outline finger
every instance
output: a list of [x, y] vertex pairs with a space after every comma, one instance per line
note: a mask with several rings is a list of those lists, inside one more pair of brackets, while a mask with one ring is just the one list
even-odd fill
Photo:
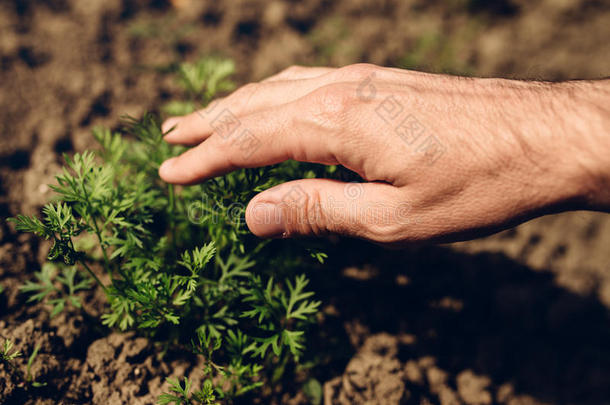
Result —
[[347, 183], [326, 179], [307, 179], [293, 181], [274, 187], [259, 194], [250, 201], [246, 210], [246, 221], [250, 230], [257, 236], [266, 238], [272, 237], [315, 236], [330, 234], [339, 234], [366, 239], [382, 243], [405, 238], [405, 224], [409, 222], [410, 206], [404, 199], [402, 190], [385, 183]]
[[262, 83], [267, 82], [289, 80], [298, 80], [314, 78], [318, 77], [336, 70], [336, 68], [324, 67], [310, 67], [302, 66], [294, 65], [296, 66], [291, 66], [278, 73], [263, 80]]
[[170, 143], [193, 145], [205, 140], [221, 123], [219, 119], [226, 111], [236, 117], [242, 116], [274, 106], [285, 104], [295, 100], [326, 84], [329, 81], [317, 81], [313, 79], [307, 80], [281, 81], [262, 83], [252, 83], [242, 87], [230, 95], [211, 104], [203, 109], [182, 117], [171, 117], [163, 123], [162, 128], [164, 133], [175, 127], [164, 139]]
[[336, 81], [335, 77], [329, 74], [337, 71], [336, 68], [315, 67], [311, 68], [296, 66], [284, 71], [266, 81], [259, 83], [251, 83], [243, 86], [228, 96], [214, 101], [207, 107], [182, 117], [172, 117], [163, 122], [162, 129], [164, 134], [174, 128], [164, 139], [170, 143], [193, 145], [205, 140], [213, 131], [220, 113], [226, 109], [236, 116], [249, 114], [267, 108], [291, 102], [320, 87]]
[[238, 118], [227, 112], [221, 118], [223, 125], [207, 140], [177, 157], [168, 160], [161, 165], [159, 172], [162, 179], [170, 183], [183, 184], [191, 184], [229, 172], [238, 168], [257, 167], [278, 163], [289, 159], [327, 164], [337, 164], [336, 153], [342, 148], [337, 139], [311, 127], [308, 120], [308, 114], [304, 113], [300, 102], [294, 102], [275, 108]]

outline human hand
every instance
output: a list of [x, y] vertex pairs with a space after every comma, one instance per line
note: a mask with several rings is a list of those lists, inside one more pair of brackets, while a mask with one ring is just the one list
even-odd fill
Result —
[[249, 84], [198, 112], [166, 120], [163, 131], [176, 127], [164, 138], [171, 143], [198, 145], [180, 156], [164, 162], [159, 171], [161, 178], [169, 183], [192, 184], [241, 168], [275, 164], [289, 159], [326, 164], [339, 164], [359, 174], [367, 182], [355, 184], [325, 179], [296, 180], [263, 191], [251, 200], [245, 213], [250, 231], [261, 237], [343, 234], [386, 244], [401, 244], [417, 241], [456, 241], [492, 232], [542, 214], [568, 209], [609, 209], [608, 187], [610, 175], [608, 131], [608, 115], [601, 106], [608, 105], [608, 82], [582, 82], [550, 83], [453, 77], [359, 64], [336, 69], [293, 67], [259, 83]]

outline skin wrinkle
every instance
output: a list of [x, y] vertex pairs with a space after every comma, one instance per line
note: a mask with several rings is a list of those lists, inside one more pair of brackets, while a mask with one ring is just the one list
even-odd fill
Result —
[[312, 192], [305, 196], [305, 201], [295, 210], [286, 210], [291, 217], [293, 222], [292, 229], [289, 227], [286, 228], [286, 236], [290, 236], [293, 230], [297, 230], [297, 234], [310, 234], [317, 237], [323, 236], [330, 233], [329, 225], [333, 222], [324, 217], [316, 218], [317, 215], [324, 216], [324, 211], [317, 208], [321, 206], [322, 200], [319, 189], [313, 189]]

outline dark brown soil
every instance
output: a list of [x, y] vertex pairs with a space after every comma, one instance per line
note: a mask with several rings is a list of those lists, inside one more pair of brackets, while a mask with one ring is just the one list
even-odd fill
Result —
[[[181, 94], [164, 69], [174, 62], [196, 59], [201, 53], [218, 52], [236, 59], [239, 83], [258, 80], [292, 64], [324, 64], [337, 66], [361, 61], [441, 72], [540, 79], [595, 78], [610, 76], [610, 6], [601, 0], [456, 0], [450, 1], [410, 0], [205, 1], [191, 0], [7, 0], [0, 3], [0, 218], [36, 211], [51, 195], [47, 186], [61, 165], [61, 153], [85, 150], [91, 143], [90, 129], [97, 125], [117, 126], [123, 114], [139, 115]], [[312, 343], [322, 362], [311, 374], [323, 383], [326, 404], [475, 404], [610, 403], [610, 216], [577, 212], [542, 218], [488, 238], [453, 245], [420, 247], [389, 253], [362, 242], [342, 241], [334, 245], [328, 270], [310, 275], [326, 306]], [[71, 310], [51, 320], [41, 305], [30, 305], [16, 289], [41, 266], [48, 246], [0, 221], [0, 322], [0, 339], [11, 339], [24, 354], [15, 364], [24, 371], [28, 354], [41, 345], [31, 373], [48, 386], [25, 391], [5, 368], [0, 365], [0, 404], [152, 404], [164, 388], [164, 377], [190, 375], [195, 385], [202, 381], [197, 360], [184, 353], [170, 353], [160, 360], [160, 349], [140, 336], [112, 334], [87, 316], [100, 313], [102, 299], [93, 292], [84, 296], [86, 313]], [[247, 398], [260, 403], [307, 403], [300, 378], [263, 391], [263, 398]]]

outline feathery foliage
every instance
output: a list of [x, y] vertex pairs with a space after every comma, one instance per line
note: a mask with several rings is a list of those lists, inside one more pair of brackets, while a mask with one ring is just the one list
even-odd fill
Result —
[[[96, 285], [104, 291], [108, 303], [100, 322], [108, 327], [122, 330], [135, 329], [148, 336], [165, 342], [167, 347], [191, 347], [193, 353], [204, 356], [206, 380], [201, 387], [193, 387], [190, 380], [168, 380], [169, 391], [159, 398], [159, 404], [178, 404], [230, 402], [234, 398], [259, 387], [289, 361], [298, 361], [303, 354], [307, 327], [313, 322], [320, 305], [307, 290], [308, 278], [296, 274], [308, 258], [304, 248], [297, 256], [293, 250], [266, 250], [268, 243], [249, 235], [243, 218], [246, 202], [259, 191], [290, 178], [319, 176], [319, 170], [290, 163], [270, 168], [241, 170], [192, 187], [176, 187], [162, 182], [157, 175], [159, 164], [185, 149], [165, 143], [157, 116], [146, 114], [140, 119], [128, 118], [122, 133], [99, 127], [92, 132], [100, 148], [65, 157], [66, 164], [52, 188], [59, 198], [43, 207], [41, 217], [20, 215], [11, 219], [18, 230], [33, 233], [52, 242], [47, 263], [22, 288], [31, 301], [45, 301], [51, 308], [51, 316], [57, 315], [68, 306], [80, 308], [83, 292]], [[179, 67], [178, 76], [190, 100], [180, 106], [182, 113], [191, 112], [197, 103], [207, 104], [218, 91], [232, 89], [228, 76], [235, 70], [232, 62], [214, 58]], [[324, 254], [313, 250], [311, 256], [323, 262]]]

